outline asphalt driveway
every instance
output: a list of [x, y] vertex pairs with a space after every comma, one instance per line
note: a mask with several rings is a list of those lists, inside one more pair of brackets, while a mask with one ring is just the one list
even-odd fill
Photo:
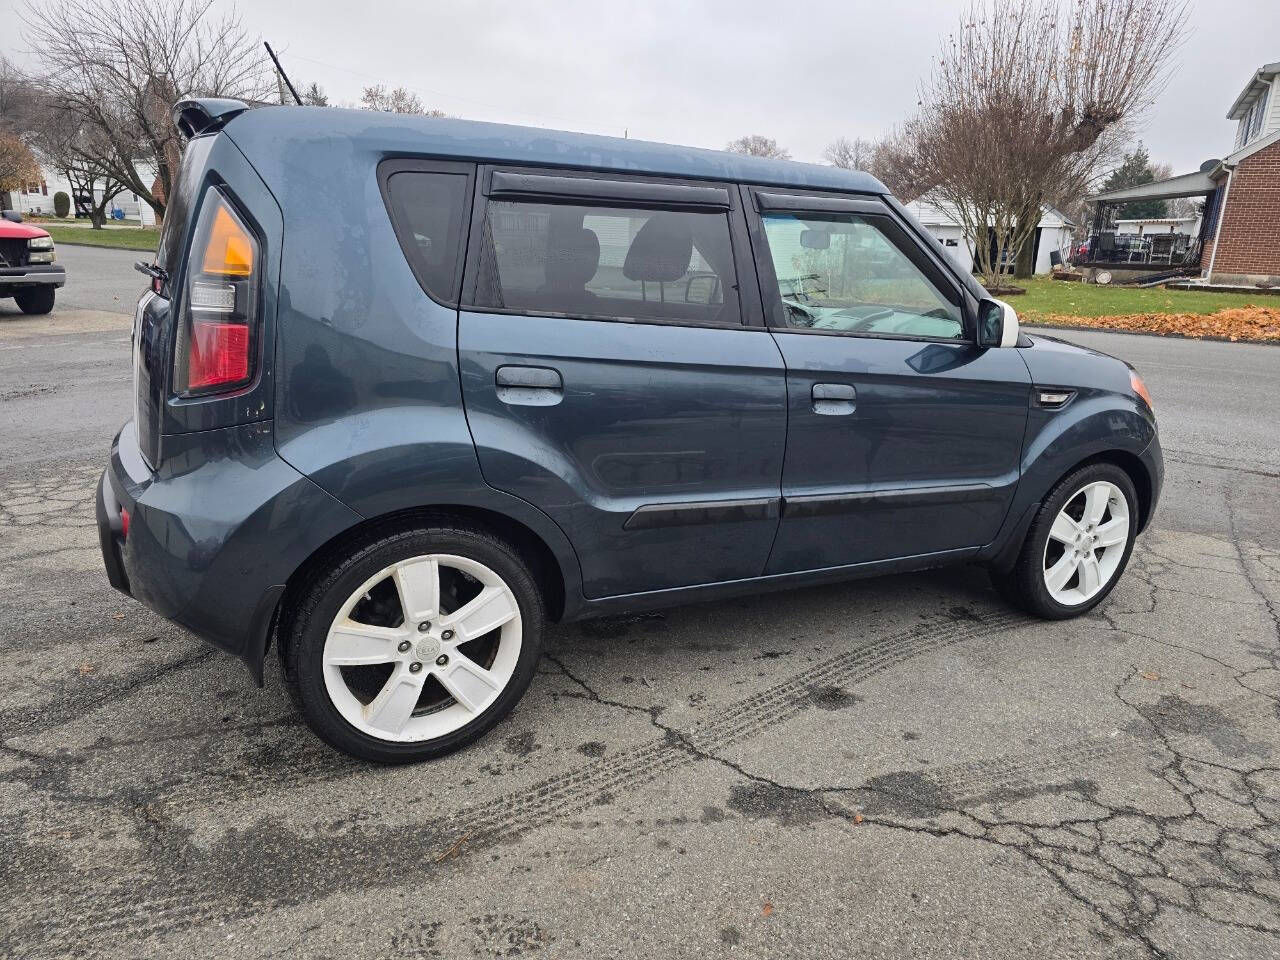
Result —
[[115, 280], [94, 285], [68, 246], [68, 307], [40, 320], [0, 311], [0, 713], [0, 956], [619, 957], [1272, 957], [1280, 948], [1280, 348], [1071, 332], [1063, 336], [1132, 360], [1154, 393], [1169, 465], [1159, 516], [1109, 603], [1081, 621], [1044, 624], [1007, 611], [980, 570], [964, 568], [797, 591], [552, 629], [538, 678], [514, 715], [473, 748], [436, 763], [393, 770], [354, 763], [325, 748], [297, 721], [273, 660], [261, 691], [241, 666], [109, 589], [99, 567], [91, 495], [111, 435], [129, 415], [128, 340], [132, 253], [87, 251]]

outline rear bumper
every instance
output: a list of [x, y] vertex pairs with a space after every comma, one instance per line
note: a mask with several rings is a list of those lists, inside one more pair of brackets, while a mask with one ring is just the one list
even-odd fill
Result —
[[[270, 422], [165, 438], [166, 456], [158, 471], [151, 471], [141, 456], [132, 422], [117, 435], [98, 490], [97, 517], [100, 547], [109, 583], [163, 616], [244, 660], [259, 683], [272, 615], [291, 575], [317, 548], [361, 519], [275, 455]], [[128, 511], [127, 534], [122, 513]]]
[[108, 473], [104, 471], [98, 486], [96, 513], [100, 547], [109, 583], [113, 588], [131, 596], [127, 575], [125, 574], [121, 552], [125, 542], [122, 507], [115, 495], [113, 487], [108, 478]]
[[0, 268], [0, 288], [12, 287], [50, 286], [57, 287], [65, 286], [66, 278], [65, 269], [58, 263], [44, 265], [40, 264], [14, 268], [6, 267]]

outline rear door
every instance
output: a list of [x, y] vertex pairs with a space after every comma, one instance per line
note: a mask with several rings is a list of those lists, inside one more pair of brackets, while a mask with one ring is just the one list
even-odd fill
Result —
[[995, 537], [1016, 489], [1031, 379], [1017, 349], [983, 349], [974, 344], [973, 302], [934, 250], [926, 248], [882, 200], [754, 189], [743, 191], [750, 199], [752, 232], [766, 316], [786, 362], [790, 420], [783, 485], [783, 517], [767, 568], [770, 574], [965, 550], [984, 545]]
[[472, 224], [459, 332], [460, 364], [467, 415], [486, 482], [540, 507], [562, 527], [580, 556], [586, 595], [592, 598], [758, 576], [764, 567], [777, 526], [787, 410], [785, 371], [777, 346], [763, 325], [738, 190], [733, 186], [592, 174], [482, 169]]

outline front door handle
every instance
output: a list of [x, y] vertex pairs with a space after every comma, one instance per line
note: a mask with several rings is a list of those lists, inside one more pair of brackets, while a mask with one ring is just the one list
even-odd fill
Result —
[[837, 383], [815, 383], [812, 387], [811, 395], [812, 407], [815, 413], [822, 415], [846, 415], [854, 413], [856, 408], [856, 389], [853, 385]]
[[508, 365], [497, 368], [495, 379], [498, 399], [510, 405], [545, 406], [558, 404], [563, 397], [563, 382], [560, 372], [552, 368], [514, 365]]

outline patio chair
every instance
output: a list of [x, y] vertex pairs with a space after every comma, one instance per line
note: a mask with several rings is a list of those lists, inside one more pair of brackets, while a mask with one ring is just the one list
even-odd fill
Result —
[[1108, 261], [1116, 259], [1117, 249], [1116, 235], [1113, 233], [1102, 233], [1098, 238], [1097, 251], [1097, 255], [1094, 259], [1098, 261]]
[[1127, 254], [1126, 258], [1127, 262], [1146, 262], [1149, 241], [1141, 236], [1129, 241]]
[[1177, 236], [1173, 234], [1162, 234], [1152, 238], [1150, 242], [1149, 262], [1171, 264], [1173, 252], [1177, 241]]

